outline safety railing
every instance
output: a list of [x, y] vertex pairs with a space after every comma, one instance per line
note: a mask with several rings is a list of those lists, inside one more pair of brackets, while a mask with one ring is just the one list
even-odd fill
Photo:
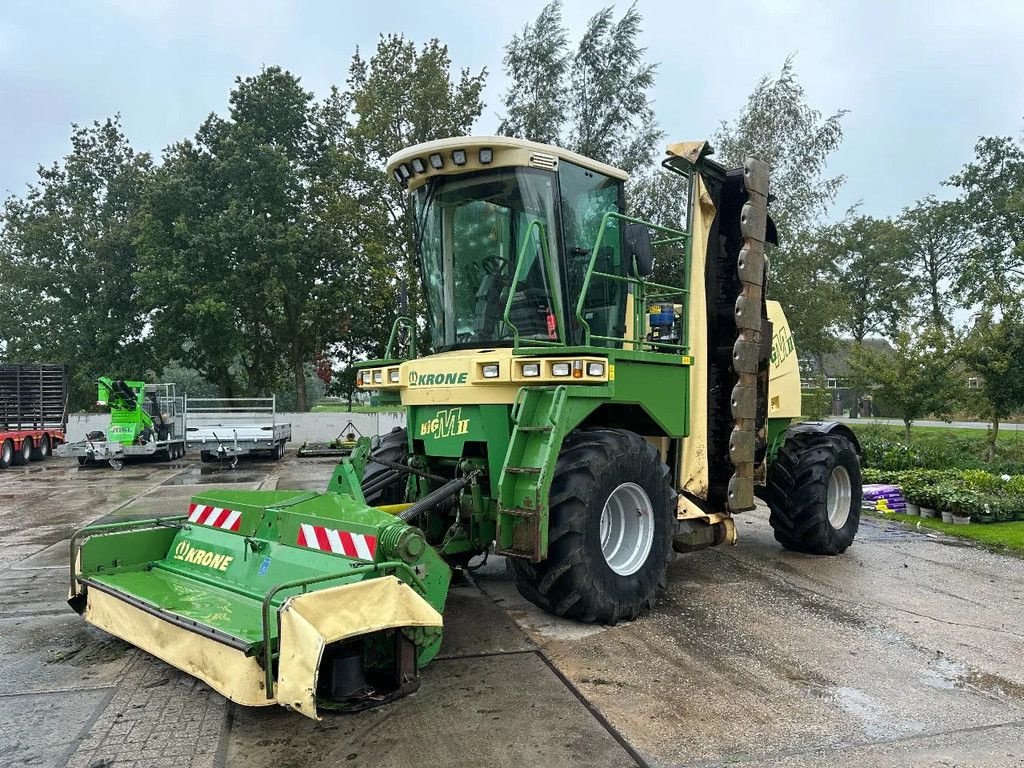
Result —
[[416, 359], [417, 355], [417, 325], [414, 319], [406, 316], [398, 316], [393, 324], [391, 332], [386, 347], [384, 357], [385, 360], [394, 360], [394, 347], [398, 340], [398, 334], [401, 328], [408, 328], [410, 333], [409, 342], [409, 355], [407, 359]]
[[[590, 346], [594, 340], [631, 345], [633, 349], [665, 350], [684, 354], [688, 352], [688, 336], [687, 309], [689, 290], [691, 240], [689, 232], [658, 225], [615, 212], [610, 211], [604, 214], [594, 247], [591, 252], [575, 309], [575, 317], [583, 333], [583, 346]], [[629, 265], [632, 276], [614, 274], [596, 270], [596, 262], [607, 231], [613, 228], [617, 230], [619, 221], [642, 225], [668, 236], [651, 242], [652, 247], [681, 243], [685, 245], [683, 270], [685, 285], [681, 287], [659, 284], [637, 276], [637, 264]], [[635, 333], [630, 337], [617, 337], [594, 334], [585, 317], [584, 309], [592, 282], [595, 277], [634, 286], [632, 327]], [[679, 344], [645, 339], [646, 319], [645, 314], [648, 303], [661, 299], [669, 299], [676, 296], [680, 297], [683, 305]]]
[[509, 288], [509, 293], [502, 316], [503, 323], [513, 332], [513, 348], [519, 348], [520, 333], [510, 317], [519, 281], [528, 247], [533, 244], [533, 236], [535, 229], [539, 236], [542, 262], [540, 267], [546, 271], [546, 281], [550, 287], [548, 293], [554, 305], [553, 312], [556, 322], [557, 340], [530, 338], [530, 344], [546, 346], [564, 346], [565, 342], [564, 316], [561, 304], [561, 292], [557, 285], [557, 271], [552, 264], [546, 226], [539, 220], [535, 220], [530, 223], [525, 232], [522, 244], [517, 254], [516, 264]]

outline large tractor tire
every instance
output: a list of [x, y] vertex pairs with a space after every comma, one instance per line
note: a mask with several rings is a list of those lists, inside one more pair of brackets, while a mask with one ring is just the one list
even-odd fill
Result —
[[[378, 458], [394, 463], [405, 463], [408, 456], [408, 442], [406, 428], [396, 427], [389, 433], [381, 437], [372, 448], [363, 476], [362, 486], [365, 490], [375, 481], [390, 473], [394, 473], [393, 469], [374, 460]], [[368, 505], [377, 506], [401, 503], [405, 501], [405, 492], [407, 481], [407, 475], [400, 475], [390, 482], [368, 494], [364, 494]]]
[[811, 433], [789, 435], [768, 471], [766, 499], [770, 509], [770, 521], [775, 537], [786, 549], [816, 555], [837, 555], [845, 551], [853, 542], [859, 526], [861, 503], [861, 471], [857, 452], [850, 440], [843, 436]]
[[613, 624], [621, 620], [632, 620], [653, 606], [659, 587], [664, 585], [666, 568], [671, 556], [675, 498], [668, 469], [652, 446], [635, 433], [623, 430], [591, 429], [573, 431], [565, 440], [556, 465], [550, 496], [548, 559], [536, 564], [509, 558], [509, 567], [524, 598], [558, 615], [583, 621]]

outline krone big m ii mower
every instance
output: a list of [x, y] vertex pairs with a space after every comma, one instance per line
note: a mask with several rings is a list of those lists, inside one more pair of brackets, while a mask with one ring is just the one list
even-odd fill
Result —
[[859, 522], [860, 472], [856, 439], [842, 424], [800, 423], [800, 388], [795, 347], [780, 306], [764, 299], [765, 244], [776, 239], [768, 213], [768, 169], [756, 159], [733, 171], [713, 162], [706, 142], [671, 144], [662, 164], [689, 184], [688, 216], [676, 229], [644, 223], [627, 214], [622, 171], [557, 148], [508, 138], [460, 137], [411, 147], [390, 158], [387, 171], [413, 198], [430, 353], [419, 357], [415, 319], [399, 317], [384, 359], [365, 363], [358, 385], [406, 408], [407, 428], [385, 435], [372, 450], [365, 439], [337, 465], [327, 492], [217, 490], [201, 494], [176, 518], [87, 527], [72, 540], [71, 603], [89, 621], [200, 678], [233, 700], [248, 705], [281, 704], [314, 718], [323, 709], [356, 709], [391, 700], [417, 688], [419, 671], [438, 651], [451, 569], [491, 550], [504, 556], [523, 596], [547, 610], [582, 621], [613, 623], [636, 618], [653, 605], [672, 553], [736, 542], [734, 515], [753, 508], [757, 493], [769, 504], [775, 536], [785, 548], [821, 555], [841, 554], [853, 541]]

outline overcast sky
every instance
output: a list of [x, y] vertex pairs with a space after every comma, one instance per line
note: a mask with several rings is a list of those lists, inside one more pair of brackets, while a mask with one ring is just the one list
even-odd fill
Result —
[[[973, 144], [980, 135], [1020, 135], [1024, 107], [1024, 3], [1013, 1], [834, 2], [790, 0], [696, 3], [688, 0], [639, 0], [650, 59], [660, 63], [654, 96], [659, 121], [671, 140], [709, 138], [720, 120], [734, 118], [760, 75], [778, 70], [787, 55], [795, 52], [797, 70], [813, 105], [825, 113], [846, 108], [845, 139], [829, 168], [848, 177], [839, 202], [841, 209], [861, 200], [864, 212], [888, 216], [930, 192], [971, 157]], [[208, 112], [223, 111], [235, 75], [256, 73], [262, 65], [280, 64], [301, 76], [306, 86], [321, 94], [332, 83], [343, 84], [349, 59], [357, 46], [371, 50], [381, 32], [400, 32], [420, 42], [436, 35], [448, 44], [456, 67], [488, 68], [487, 107], [476, 132], [491, 133], [498, 123], [499, 97], [505, 86], [501, 65], [502, 45], [540, 10], [543, 0], [433, 0], [414, 2], [273, 2], [269, 0], [104, 0], [75, 2], [4, 0], [0, 18], [0, 193], [22, 192], [39, 163], [50, 163], [67, 152], [70, 123], [86, 123], [119, 112], [133, 145], [156, 154], [168, 143], [192, 134]], [[601, 3], [565, 0], [565, 18], [575, 36]]]

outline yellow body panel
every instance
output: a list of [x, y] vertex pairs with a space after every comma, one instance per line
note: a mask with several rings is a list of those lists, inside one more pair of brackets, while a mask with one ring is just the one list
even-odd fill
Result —
[[773, 341], [769, 378], [768, 418], [799, 418], [801, 414], [801, 389], [798, 358], [790, 328], [780, 303], [776, 301], [767, 301], [768, 316], [773, 326]]
[[230, 700], [246, 706], [264, 706], [276, 703], [276, 699], [266, 697], [265, 674], [255, 657], [247, 657], [240, 651], [214, 640], [181, 628], [97, 589], [88, 591], [88, 600], [83, 616], [91, 624], [138, 647], [169, 664], [201, 680]]
[[318, 719], [315, 696], [320, 662], [326, 645], [357, 636], [400, 627], [442, 627], [442, 616], [408, 585], [391, 575], [352, 584], [310, 592], [288, 599], [280, 610], [280, 649], [277, 696], [281, 704], [309, 717]]
[[[511, 347], [481, 350], [465, 350], [445, 352], [378, 369], [371, 369], [371, 375], [380, 370], [383, 384], [359, 385], [362, 389], [400, 392], [402, 406], [455, 404], [464, 405], [493, 404], [512, 404], [520, 388], [525, 385], [558, 383], [573, 384], [604, 384], [614, 377], [606, 358], [595, 356], [580, 356], [538, 357], [514, 356]], [[582, 361], [584, 373], [582, 378], [554, 376], [551, 369], [554, 363]], [[593, 362], [604, 363], [604, 373], [598, 377], [587, 374], [587, 364]], [[523, 365], [536, 364], [540, 366], [540, 377], [526, 377], [522, 375]], [[498, 377], [484, 378], [483, 367], [498, 365]], [[398, 383], [388, 383], [391, 370], [398, 370]]]
[[682, 439], [682, 449], [679, 454], [678, 475], [682, 489], [698, 498], [706, 498], [709, 483], [707, 447], [707, 350], [705, 286], [706, 246], [715, 214], [715, 206], [700, 176], [696, 180], [696, 200], [691, 204], [692, 242], [687, 326], [690, 330], [690, 352], [696, 363], [690, 370], [690, 432], [688, 437]]

